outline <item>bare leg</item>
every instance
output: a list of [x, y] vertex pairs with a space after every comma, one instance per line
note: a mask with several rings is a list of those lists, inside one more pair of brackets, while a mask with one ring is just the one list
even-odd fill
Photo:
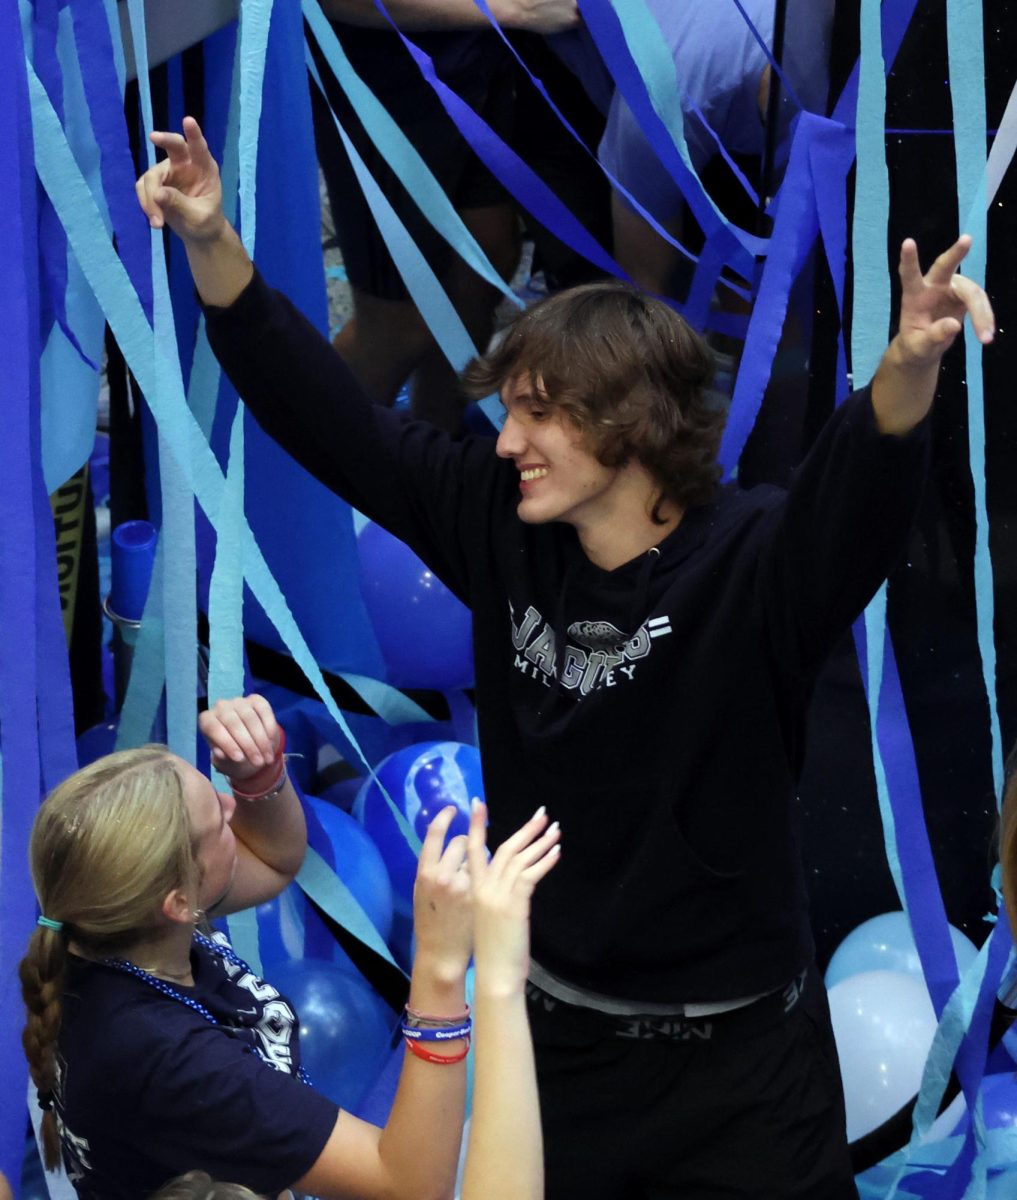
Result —
[[[453, 433], [461, 426], [464, 403], [455, 373], [440, 349], [433, 343], [420, 360], [413, 381], [412, 408], [413, 414]], [[461, 316], [475, 344], [482, 353], [486, 347], [493, 329], [493, 316], [500, 294], [456, 256], [443, 281], [450, 298]], [[463, 210], [460, 215], [497, 270], [506, 280], [510, 279], [518, 262], [520, 247], [519, 224], [514, 210], [508, 203]]]
[[376, 297], [354, 288], [353, 292], [354, 314], [333, 339], [333, 345], [354, 373], [366, 392], [375, 403], [391, 407], [400, 388], [414, 370], [432, 342], [430, 333], [413, 303], [408, 300], [389, 300]]
[[[683, 268], [687, 261], [680, 252], [663, 239], [643, 218], [633, 211], [616, 193], [612, 193], [612, 217], [616, 259], [638, 286], [659, 295], [678, 295]], [[676, 240], [682, 236], [682, 217], [680, 212], [673, 217], [660, 223]]]

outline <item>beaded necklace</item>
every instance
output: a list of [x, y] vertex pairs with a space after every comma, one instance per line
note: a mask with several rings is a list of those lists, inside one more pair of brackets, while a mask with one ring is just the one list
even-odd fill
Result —
[[[125, 959], [109, 957], [102, 960], [103, 964], [133, 976], [162, 994], [190, 1008], [213, 1026], [220, 1027], [221, 1023], [206, 1006], [199, 1001], [182, 993], [172, 985]], [[218, 955], [252, 976], [256, 977], [249, 965], [228, 945], [214, 942], [195, 930], [192, 938], [210, 954]], [[311, 1080], [304, 1067], [300, 1065], [296, 1076], [306, 1085], [311, 1086]]]

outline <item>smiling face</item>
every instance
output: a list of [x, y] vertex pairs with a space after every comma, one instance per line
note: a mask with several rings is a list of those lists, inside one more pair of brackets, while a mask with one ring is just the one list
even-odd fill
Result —
[[502, 387], [502, 399], [507, 416], [497, 441], [497, 455], [512, 460], [519, 472], [521, 498], [517, 509], [520, 519], [532, 525], [559, 520], [573, 525], [581, 534], [605, 521], [616, 520], [630, 500], [626, 467], [605, 467], [589, 449], [582, 433], [563, 412], [546, 403], [527, 376], [517, 376]]
[[208, 778], [188, 763], [180, 762], [179, 767], [183, 779], [184, 795], [189, 814], [196, 859], [201, 873], [196, 906], [207, 912], [213, 910], [231, 889], [237, 866], [237, 847], [231, 824], [237, 803], [231, 794], [217, 792]]

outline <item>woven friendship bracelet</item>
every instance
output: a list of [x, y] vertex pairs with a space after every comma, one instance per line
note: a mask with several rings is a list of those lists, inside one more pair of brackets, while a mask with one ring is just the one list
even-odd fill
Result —
[[469, 1020], [471, 1011], [470, 1006], [466, 1005], [463, 1011], [451, 1016], [440, 1016], [425, 1014], [408, 1006], [405, 1009], [404, 1024], [414, 1028], [425, 1026], [442, 1027], [448, 1027], [461, 1024]]

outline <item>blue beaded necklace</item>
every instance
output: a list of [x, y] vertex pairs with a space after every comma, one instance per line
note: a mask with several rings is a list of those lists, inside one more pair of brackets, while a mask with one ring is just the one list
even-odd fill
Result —
[[[190, 1008], [213, 1026], [220, 1027], [221, 1023], [206, 1006], [199, 1001], [182, 993], [172, 985], [125, 959], [109, 957], [102, 960], [103, 964], [133, 976], [162, 994]], [[252, 976], [256, 975], [248, 964], [228, 945], [214, 942], [195, 929], [193, 939], [208, 953], [218, 955]], [[311, 1086], [311, 1080], [304, 1068], [300, 1065], [296, 1076], [306, 1085]]]

